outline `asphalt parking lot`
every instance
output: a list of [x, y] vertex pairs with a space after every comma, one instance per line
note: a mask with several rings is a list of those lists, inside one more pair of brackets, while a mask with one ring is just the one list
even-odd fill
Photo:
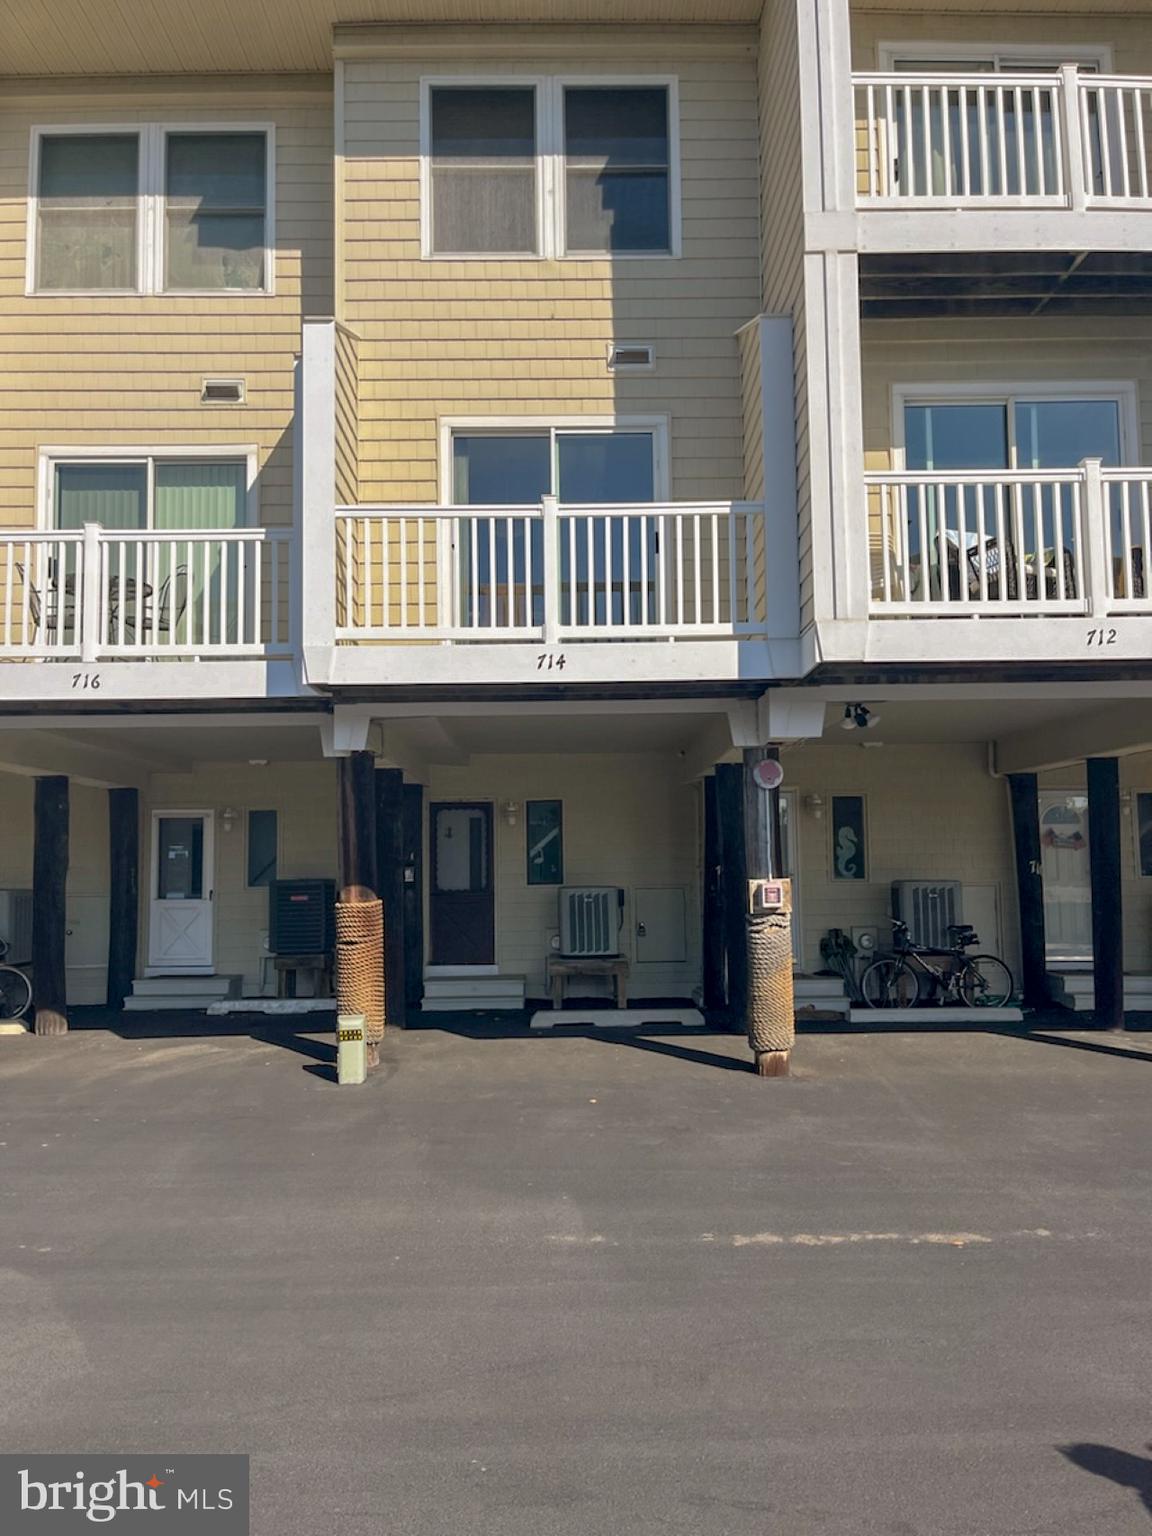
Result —
[[327, 1038], [277, 1029], [226, 1034], [181, 1016], [113, 1031], [93, 1025], [62, 1040], [0, 1039], [0, 1413], [6, 1450], [243, 1451], [252, 1455], [253, 1532], [261, 1536], [977, 1536], [1117, 1536], [1152, 1530], [1152, 1114], [1152, 1058], [1143, 1039], [897, 1033], [802, 1036], [790, 1081], [754, 1078], [741, 1041], [722, 1035], [489, 1037], [448, 1028], [390, 1036], [380, 1072], [358, 1089], [333, 1084]]

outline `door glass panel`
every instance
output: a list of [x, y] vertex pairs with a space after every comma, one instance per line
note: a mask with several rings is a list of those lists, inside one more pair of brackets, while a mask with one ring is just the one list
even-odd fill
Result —
[[1007, 408], [1003, 403], [964, 403], [960, 404], [911, 404], [905, 407], [905, 451], [907, 468], [911, 471], [930, 470], [953, 471], [1007, 468], [1009, 461]]
[[1090, 960], [1092, 955], [1088, 809], [1086, 796], [1081, 794], [1055, 795], [1041, 795], [1041, 862], [1043, 882], [1047, 956], [1050, 961], [1069, 961]]
[[[611, 517], [592, 515], [567, 518], [561, 533], [562, 622], [585, 627], [648, 623], [653, 618], [660, 561], [659, 536], [655, 520], [636, 517]], [[652, 433], [559, 434], [557, 441], [559, 497], [562, 505], [603, 505], [607, 507], [649, 502], [654, 498], [654, 446]], [[568, 522], [575, 523], [575, 538], [568, 537]]]
[[199, 900], [203, 898], [203, 860], [204, 822], [200, 817], [163, 817], [158, 822], [158, 854], [157, 897], [161, 900]]
[[1121, 460], [1119, 405], [1115, 400], [1046, 400], [1036, 402], [1020, 401], [1015, 404], [1015, 421], [1017, 445], [1017, 463], [1020, 468], [1053, 469], [1074, 467], [1086, 458], [1101, 458], [1107, 466], [1118, 466]]
[[439, 809], [436, 814], [435, 847], [435, 890], [442, 892], [485, 892], [490, 886], [487, 812], [481, 807], [452, 806]]
[[86, 522], [98, 523], [107, 528], [124, 529], [143, 529], [146, 525], [147, 470], [144, 464], [58, 464], [55, 476], [55, 523], [59, 529], [79, 529]]
[[465, 506], [494, 505], [538, 505], [543, 496], [551, 492], [550, 440], [545, 432], [531, 435], [461, 435], [453, 437], [453, 499], [455, 504]]

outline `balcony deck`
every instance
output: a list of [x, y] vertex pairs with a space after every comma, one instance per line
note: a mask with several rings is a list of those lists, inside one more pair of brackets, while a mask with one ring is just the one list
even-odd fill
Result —
[[[91, 523], [76, 531], [0, 531], [0, 698], [64, 698], [98, 692], [104, 697], [251, 697], [287, 691], [296, 648], [291, 530], [264, 528], [156, 532], [113, 530]], [[141, 664], [150, 664], [145, 684]]]
[[459, 508], [443, 506], [341, 506], [336, 509], [336, 603], [333, 682], [409, 682], [514, 681], [551, 674], [549, 680], [718, 680], [771, 675], [768, 640], [784, 606], [775, 595], [786, 574], [770, 556], [769, 513], [762, 503], [729, 502], [562, 506], [549, 497], [537, 506]]
[[1152, 78], [1089, 74], [1067, 64], [1052, 73], [870, 72], [854, 74], [857, 202], [861, 252], [981, 249], [1138, 251], [1148, 247], [1146, 226], [1131, 214], [1152, 211]]

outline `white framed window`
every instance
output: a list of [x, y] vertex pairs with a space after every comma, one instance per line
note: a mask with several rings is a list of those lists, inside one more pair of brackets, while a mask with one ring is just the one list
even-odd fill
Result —
[[1114, 68], [1112, 47], [1100, 44], [1035, 44], [957, 43], [930, 41], [922, 43], [881, 42], [877, 46], [878, 68], [885, 73], [906, 70], [974, 73], [991, 72], [1055, 72], [1063, 63], [1074, 63], [1087, 70], [1108, 73]]
[[668, 499], [667, 421], [666, 417], [601, 419], [475, 418], [442, 422], [442, 488], [445, 505], [466, 506], [495, 505], [536, 506], [546, 494], [567, 505], [639, 504], [663, 501]]
[[577, 258], [642, 258], [678, 256], [681, 252], [678, 95], [676, 78], [649, 76], [607, 77], [426, 77], [421, 83], [421, 225], [424, 256], [455, 259]]
[[75, 530], [90, 522], [115, 530], [184, 531], [242, 528], [256, 524], [256, 472], [258, 449], [249, 446], [238, 448], [44, 448], [39, 457], [39, 526], [44, 529]]
[[1050, 469], [1073, 468], [1085, 458], [1098, 457], [1111, 467], [1138, 460], [1140, 439], [1137, 389], [1134, 381], [1090, 382], [1045, 380], [1002, 383], [894, 385], [892, 395], [894, 467], [909, 470]]
[[217, 124], [43, 125], [32, 130], [29, 180], [26, 291], [31, 294], [271, 294], [274, 290], [274, 130], [271, 124]]

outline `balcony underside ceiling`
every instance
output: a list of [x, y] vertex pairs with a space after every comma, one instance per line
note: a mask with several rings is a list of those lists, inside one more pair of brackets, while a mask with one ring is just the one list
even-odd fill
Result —
[[985, 316], [1000, 317], [1046, 314], [1152, 314], [1152, 252], [1030, 252], [879, 254], [860, 257], [861, 308], [864, 319]]
[[761, 0], [357, 0], [351, 5], [345, 0], [201, 0], [193, 7], [180, 0], [151, 0], [146, 21], [136, 0], [4, 0], [0, 76], [84, 76], [148, 74], [328, 71], [332, 68], [332, 30], [339, 24], [444, 25], [529, 24], [552, 23], [578, 30], [596, 24], [660, 26], [746, 24], [757, 22]]

